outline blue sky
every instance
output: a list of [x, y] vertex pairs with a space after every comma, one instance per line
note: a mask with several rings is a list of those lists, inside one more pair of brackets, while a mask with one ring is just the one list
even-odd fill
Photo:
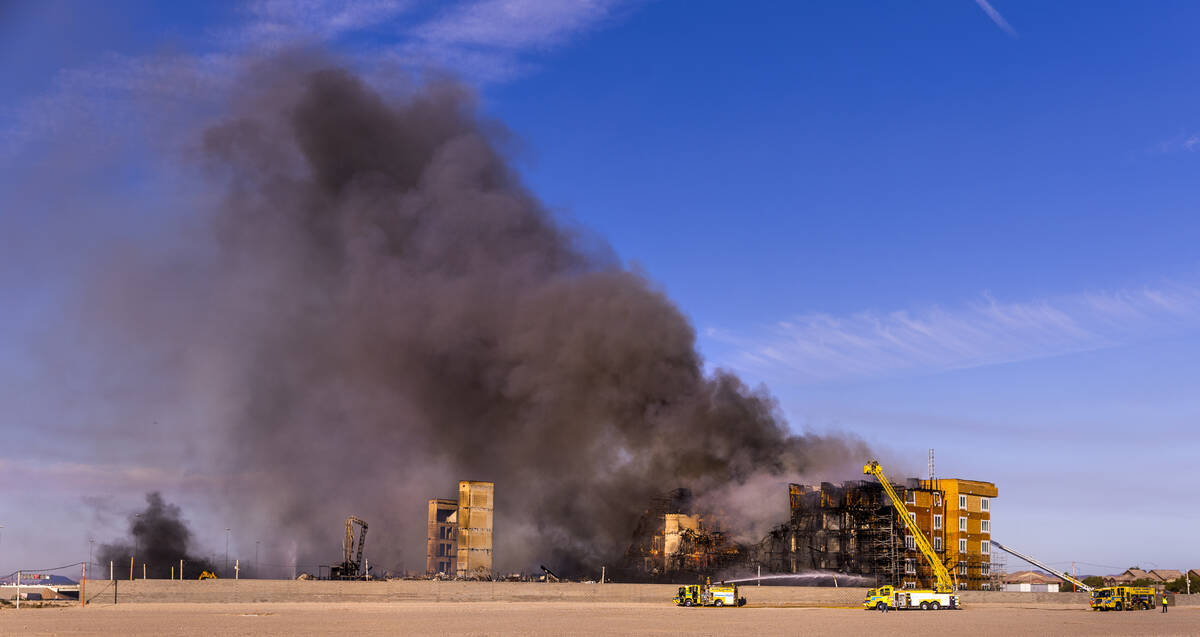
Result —
[[[936, 448], [939, 475], [993, 480], [1001, 491], [993, 512], [994, 537], [1057, 565], [1077, 561], [1087, 572], [1113, 573], [1131, 565], [1197, 568], [1200, 553], [1187, 530], [1200, 523], [1192, 485], [1200, 414], [1200, 282], [1196, 177], [1200, 164], [1200, 49], [1193, 44], [1200, 7], [1194, 3], [943, 2], [935, 3], [802, 2], [777, 3], [476, 0], [347, 3], [316, 1], [165, 5], [148, 2], [11, 4], [0, 10], [0, 226], [0, 396], [7, 396], [0, 472], [41, 469], [133, 508], [146, 482], [171, 472], [111, 451], [82, 450], [47, 425], [78, 418], [90, 405], [56, 402], [54, 389], [39, 384], [36, 334], [62, 312], [56, 302], [95, 245], [145, 238], [162, 219], [137, 212], [176, 197], [203, 197], [153, 159], [180, 141], [163, 134], [174, 120], [203, 116], [241, 58], [299, 43], [328, 47], [374, 78], [399, 69], [450, 68], [479, 90], [481, 110], [514, 130], [518, 165], [532, 189], [559, 214], [610, 242], [622, 260], [645, 271], [692, 319], [709, 366], [731, 368], [775, 393], [794, 430], [852, 433], [868, 441], [903, 474], [923, 473], [927, 448]], [[52, 487], [47, 494], [0, 501], [0, 573], [34, 560], [78, 557], [81, 534], [110, 532], [115, 521], [80, 512], [79, 489]], [[45, 188], [44, 165], [66, 166], [62, 180], [103, 189], [105, 208], [90, 209], [64, 188]], [[61, 522], [55, 531], [21, 522], [33, 515]], [[203, 488], [189, 483], [176, 489], [182, 502]]]

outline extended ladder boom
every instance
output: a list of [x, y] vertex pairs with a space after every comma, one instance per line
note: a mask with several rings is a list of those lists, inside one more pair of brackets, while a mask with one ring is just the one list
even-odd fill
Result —
[[954, 590], [953, 580], [941, 560], [932, 548], [923, 533], [909, 514], [901, 499], [884, 475], [878, 462], [873, 460], [864, 466], [864, 474], [873, 474], [881, 484], [904, 523], [908, 531], [913, 537], [919, 550], [930, 564], [937, 578], [936, 591], [942, 593], [948, 593]]
[[1074, 578], [1049, 566], [1030, 556], [1023, 554], [992, 539], [991, 545], [1007, 552], [1025, 561], [1037, 566], [1066, 581], [1076, 586], [1077, 588], [1086, 592], [1092, 592], [1093, 588]]

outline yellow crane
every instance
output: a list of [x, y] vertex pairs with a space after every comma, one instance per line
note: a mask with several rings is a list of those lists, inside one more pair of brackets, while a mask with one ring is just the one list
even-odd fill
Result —
[[919, 608], [923, 610], [936, 610], [942, 608], [959, 608], [958, 596], [954, 594], [955, 586], [950, 574], [943, 563], [909, 513], [902, 500], [885, 476], [878, 462], [873, 460], [864, 465], [863, 472], [875, 476], [885, 491], [908, 532], [914, 539], [917, 547], [930, 565], [937, 579], [934, 590], [930, 591], [902, 590], [898, 591], [891, 585], [869, 590], [864, 603], [865, 608], [876, 608], [885, 604], [894, 608]]

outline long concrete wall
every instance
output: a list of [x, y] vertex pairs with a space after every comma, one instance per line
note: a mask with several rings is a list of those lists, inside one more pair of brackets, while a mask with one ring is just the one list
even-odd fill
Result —
[[[362, 582], [272, 580], [229, 580], [187, 581], [143, 580], [111, 582], [102, 580], [89, 582], [85, 594], [91, 604], [112, 604], [116, 587], [116, 603], [150, 603], [179, 602], [210, 603], [235, 602], [446, 602], [517, 601], [621, 602], [664, 603], [670, 600], [677, 587], [672, 585], [635, 584], [616, 584], [410, 581]], [[866, 588], [742, 586], [742, 595], [753, 605], [820, 606], [859, 606], [865, 594]], [[959, 594], [964, 605], [979, 603], [1087, 605], [1087, 593], [1037, 593], [965, 591]], [[1200, 595], [1190, 597], [1176, 596], [1180, 605], [1200, 605]]]

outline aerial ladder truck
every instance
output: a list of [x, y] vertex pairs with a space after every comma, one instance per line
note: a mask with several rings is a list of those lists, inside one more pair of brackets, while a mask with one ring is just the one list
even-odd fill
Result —
[[887, 585], [869, 590], [863, 604], [864, 609], [878, 609], [885, 605], [890, 608], [900, 609], [938, 610], [943, 608], [952, 609], [960, 609], [959, 598], [956, 593], [954, 583], [949, 572], [909, 513], [902, 500], [885, 476], [878, 462], [873, 460], [864, 466], [864, 474], [871, 474], [877, 478], [909, 533], [913, 537], [920, 552], [932, 568], [936, 578], [935, 590], [922, 590], [896, 589], [894, 585]]
[[1094, 588], [1064, 573], [1059, 571], [1036, 559], [997, 542], [993, 539], [991, 544], [1029, 563], [1037, 566], [1082, 590], [1090, 594], [1090, 609], [1102, 611], [1117, 610], [1147, 610], [1155, 608], [1156, 590], [1152, 587], [1126, 585]]
[[1059, 571], [1032, 557], [1019, 552], [1000, 543], [992, 539], [991, 546], [1001, 549], [1029, 563], [1039, 567], [1061, 579], [1072, 584], [1080, 590], [1091, 593], [1094, 589], [1090, 586], [1064, 573]]

